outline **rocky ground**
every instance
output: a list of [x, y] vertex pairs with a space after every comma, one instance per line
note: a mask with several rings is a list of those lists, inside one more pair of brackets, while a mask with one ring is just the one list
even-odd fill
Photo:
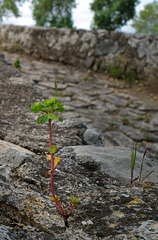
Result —
[[[158, 239], [157, 199], [158, 195], [157, 177], [158, 137], [158, 108], [157, 83], [147, 83], [143, 82], [131, 85], [122, 81], [110, 78], [104, 73], [97, 73], [52, 62], [46, 62], [21, 55], [6, 53], [0, 56], [0, 140], [0, 182], [0, 238], [9, 240], [26, 239], [115, 239]], [[55, 189], [62, 197], [67, 207], [68, 196], [74, 195], [81, 200], [81, 205], [75, 210], [69, 221], [70, 228], [66, 229], [62, 218], [56, 211], [54, 204], [50, 202], [50, 179], [44, 173], [50, 169], [50, 163], [46, 161], [44, 153], [49, 151], [48, 126], [35, 125], [36, 116], [30, 110], [31, 104], [46, 98], [51, 98], [55, 95], [54, 80], [58, 82], [58, 97], [65, 106], [66, 110], [63, 114], [64, 122], [54, 124], [53, 133], [53, 143], [61, 145], [58, 154], [63, 157], [55, 173]], [[86, 145], [95, 145], [107, 152], [106, 159], [115, 155], [115, 160], [118, 153], [116, 146], [120, 147], [127, 157], [122, 166], [127, 171], [125, 162], [130, 158], [130, 150], [126, 147], [132, 147], [134, 141], [138, 141], [139, 155], [147, 148], [149, 149], [148, 158], [148, 166], [155, 168], [156, 172], [151, 181], [143, 184], [137, 184], [129, 188], [129, 177], [118, 178], [119, 170], [112, 174], [105, 171], [100, 156], [93, 158], [96, 149], [92, 148], [91, 155], [87, 155]], [[7, 62], [13, 64], [16, 58], [20, 59], [22, 69], [21, 73]], [[82, 146], [83, 152], [82, 157], [77, 154], [78, 145]]]
[[[105, 73], [99, 74], [89, 71], [55, 63], [45, 62], [29, 58], [20, 55], [5, 53], [5, 59], [13, 64], [17, 57], [20, 59], [22, 70], [21, 76], [12, 76], [6, 86], [8, 88], [8, 84], [14, 84], [15, 89], [10, 88], [8, 91], [12, 98], [8, 104], [16, 100], [12, 92], [18, 91], [17, 97], [19, 101], [29, 108], [31, 104], [44, 98], [51, 98], [55, 95], [54, 84], [54, 80], [56, 80], [58, 84], [58, 91], [59, 99], [65, 104], [66, 110], [63, 117], [67, 119], [77, 118], [93, 127], [100, 129], [103, 133], [106, 141], [106, 145], [111, 146], [122, 146], [131, 147], [134, 140], [137, 141], [140, 148], [144, 149], [148, 148], [151, 153], [155, 156], [158, 156], [158, 87], [158, 83], [152, 82], [147, 83], [142, 81], [138, 84], [133, 84], [132, 88], [127, 86], [130, 85], [120, 80], [114, 80], [108, 77]], [[34, 93], [32, 93], [32, 88], [37, 90], [39, 94], [37, 98], [36, 98]], [[28, 98], [21, 101], [21, 96], [27, 94]], [[25, 86], [23, 85], [27, 85], [27, 91]], [[2, 92], [5, 94], [6, 90]], [[30, 132], [30, 125], [28, 130]]]

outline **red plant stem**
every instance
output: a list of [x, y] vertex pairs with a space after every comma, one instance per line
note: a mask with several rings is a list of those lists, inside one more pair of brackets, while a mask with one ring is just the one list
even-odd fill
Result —
[[67, 214], [69, 216], [72, 212], [74, 205], [71, 205], [71, 209], [70, 210]]
[[[60, 204], [58, 200], [55, 196], [54, 189], [53, 179], [54, 175], [54, 161], [53, 154], [51, 154], [51, 191], [54, 198], [55, 202], [57, 206], [57, 208], [59, 211], [63, 216], [64, 217], [68, 216], [67, 215], [63, 208]], [[52, 148], [52, 134], [51, 125], [51, 121], [49, 118], [49, 136], [50, 144], [50, 148]]]

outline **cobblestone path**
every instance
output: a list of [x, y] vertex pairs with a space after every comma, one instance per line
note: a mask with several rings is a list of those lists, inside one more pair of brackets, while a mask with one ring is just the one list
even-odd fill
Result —
[[[41, 93], [41, 100], [46, 97], [49, 98], [53, 97], [55, 93], [54, 82], [56, 79], [58, 86], [58, 95], [61, 102], [65, 104], [66, 110], [64, 114], [64, 118], [78, 118], [90, 125], [101, 130], [104, 134], [106, 143], [107, 146], [121, 146], [132, 147], [134, 141], [138, 141], [139, 148], [143, 150], [148, 148], [150, 153], [154, 156], [158, 156], [158, 105], [154, 102], [151, 101], [145, 102], [130, 94], [129, 88], [125, 88], [125, 84], [120, 80], [113, 80], [104, 74], [99, 74], [83, 69], [78, 69], [74, 67], [66, 65], [62, 65], [61, 63], [41, 61], [17, 54], [5, 53], [5, 59], [12, 64], [18, 57], [20, 60], [22, 69], [22, 73], [21, 77], [14, 77], [10, 78], [10, 81], [20, 84], [28, 84], [39, 90]], [[157, 100], [157, 96], [155, 96], [155, 101]]]

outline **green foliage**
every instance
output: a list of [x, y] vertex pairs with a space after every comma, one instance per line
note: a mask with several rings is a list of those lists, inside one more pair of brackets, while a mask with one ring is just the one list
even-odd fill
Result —
[[16, 17], [19, 17], [20, 15], [18, 8], [16, 3], [21, 3], [25, 1], [23, 0], [0, 0], [0, 22], [2, 22], [4, 16], [5, 17], [10, 17], [8, 16], [12, 15]]
[[[54, 170], [57, 165], [60, 162], [61, 158], [59, 157], [55, 157], [54, 159], [54, 154], [59, 147], [58, 145], [54, 146], [53, 147], [52, 140], [52, 126], [51, 121], [54, 120], [58, 120], [62, 121], [62, 118], [55, 114], [55, 112], [61, 112], [65, 111], [65, 110], [63, 106], [64, 105], [59, 102], [57, 97], [54, 98], [50, 100], [45, 100], [42, 102], [35, 103], [31, 106], [31, 110], [35, 113], [41, 112], [45, 114], [37, 119], [37, 124], [44, 123], [50, 122], [49, 123], [49, 133], [50, 147], [50, 151], [51, 155], [46, 155], [48, 160], [52, 161], [51, 162], [51, 170], [45, 173], [46, 176], [50, 174], [51, 174], [51, 192], [52, 194], [51, 201], [55, 203], [57, 209], [63, 217], [65, 223], [65, 227], [69, 227], [68, 224], [68, 219], [71, 214], [74, 207], [76, 205], [80, 204], [80, 200], [78, 200], [74, 197], [70, 197], [71, 202], [70, 205], [70, 210], [67, 214], [63, 207], [60, 198], [60, 196], [55, 196], [54, 189]], [[57, 82], [55, 82], [56, 96], [57, 94]]]
[[107, 70], [110, 75], [110, 76], [129, 82], [127, 83], [131, 83], [134, 82], [137, 78], [136, 69], [129, 64], [127, 59], [126, 57], [122, 55], [119, 55], [115, 57], [115, 59], [110, 62], [108, 68], [107, 66]]
[[120, 78], [118, 79], [122, 78], [123, 74], [123, 71], [119, 66], [115, 65], [114, 67], [110, 67], [109, 70], [110, 75], [113, 77]]
[[126, 24], [128, 20], [132, 19], [135, 13], [135, 8], [137, 3], [139, 3], [139, 0], [94, 0], [92, 4], [91, 5], [91, 10], [94, 11], [94, 17], [92, 25], [92, 29], [105, 29], [110, 31], [113, 30], [117, 29]]
[[55, 120], [63, 121], [63, 119], [57, 115], [55, 114], [45, 114], [45, 115], [38, 118], [37, 119], [37, 123], [39, 124], [43, 124], [49, 122], [50, 119], [52, 121]]
[[[51, 200], [53, 202], [55, 202], [55, 199], [52, 195]], [[59, 200], [60, 200], [60, 196], [56, 196], [56, 199]]]
[[19, 69], [20, 72], [21, 70], [21, 64], [19, 59], [17, 58], [14, 63], [14, 66], [18, 69]]
[[76, 7], [75, 0], [32, 0], [33, 8], [33, 17], [36, 22], [37, 25], [40, 26], [56, 27], [59, 28], [65, 27], [69, 28], [73, 28], [72, 12], [72, 8]]
[[137, 141], [135, 145], [135, 147], [133, 144], [133, 149], [131, 151], [131, 184], [133, 181], [133, 174], [135, 165], [136, 157], [137, 145]]
[[58, 150], [59, 146], [60, 145], [55, 145], [57, 146], [53, 146], [50, 150], [50, 153], [54, 154], [56, 151], [57, 148]]
[[57, 98], [58, 94], [57, 83], [56, 79], [54, 82], [55, 90], [55, 95]]
[[136, 33], [149, 34], [158, 34], [158, 0], [157, 2], [156, 0], [151, 3], [146, 5], [145, 6], [144, 10], [140, 11], [139, 15], [134, 17], [132, 26], [136, 29]]
[[131, 71], [129, 68], [127, 71], [126, 66], [124, 67], [118, 66], [120, 65], [115, 65], [114, 67], [110, 67], [109, 66], [108, 71], [110, 75], [111, 76], [115, 78], [121, 79], [127, 82], [131, 83], [135, 81], [136, 80], [136, 76], [135, 71], [134, 73], [131, 68]]
[[53, 112], [61, 112], [65, 111], [65, 109], [61, 103], [59, 102], [57, 97], [54, 98], [50, 100], [44, 100], [43, 102], [35, 103], [35, 104], [31, 106], [31, 111], [35, 112], [33, 113], [37, 113], [41, 112], [45, 113], [44, 115], [37, 118], [37, 123], [39, 124], [43, 124], [49, 122], [49, 120], [56, 120], [63, 121], [63, 119]]
[[82, 202], [75, 197], [69, 197], [70, 201], [71, 199], [72, 204], [80, 204]]

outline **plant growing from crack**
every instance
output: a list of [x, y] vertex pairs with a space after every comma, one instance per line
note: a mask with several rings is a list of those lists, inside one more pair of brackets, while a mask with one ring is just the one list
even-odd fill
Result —
[[132, 186], [132, 183], [138, 180], [139, 182], [143, 182], [148, 176], [154, 172], [154, 170], [150, 171], [142, 180], [142, 175], [143, 167], [144, 159], [146, 155], [147, 151], [147, 148], [145, 151], [142, 158], [140, 169], [139, 176], [137, 176], [137, 177], [133, 179], [134, 171], [135, 164], [136, 160], [137, 147], [137, 143], [136, 141], [135, 146], [133, 144], [133, 149], [131, 151], [131, 179], [130, 183]]
[[[50, 100], [45, 100], [42, 102], [35, 103], [31, 106], [31, 110], [35, 113], [37, 113], [41, 112], [42, 114], [43, 115], [37, 118], [37, 123], [40, 124], [48, 123], [49, 125], [49, 133], [50, 151], [50, 155], [47, 155], [47, 159], [52, 161], [51, 162], [51, 170], [46, 173], [47, 176], [50, 172], [51, 174], [51, 191], [52, 195], [51, 200], [53, 203], [54, 201], [59, 212], [63, 217], [65, 222], [65, 226], [68, 227], [68, 219], [73, 209], [76, 205], [80, 204], [80, 200], [79, 200], [74, 197], [69, 197], [70, 201], [70, 209], [68, 213], [64, 210], [64, 208], [61, 203], [60, 196], [56, 196], [54, 192], [54, 170], [56, 166], [61, 159], [57, 157], [54, 158], [54, 154], [59, 146], [53, 146], [52, 141], [52, 121], [56, 120], [63, 121], [61, 117], [56, 114], [56, 111], [60, 113], [65, 111], [65, 109], [61, 103], [59, 102], [57, 97], [54, 98]], [[55, 85], [56, 93], [56, 97], [57, 95], [57, 85]]]

